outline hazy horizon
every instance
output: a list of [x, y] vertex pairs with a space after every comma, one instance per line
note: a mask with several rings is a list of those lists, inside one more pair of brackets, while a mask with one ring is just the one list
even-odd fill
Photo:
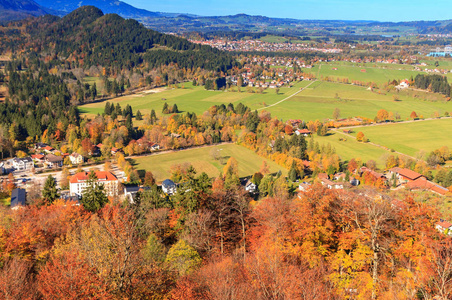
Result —
[[274, 3], [267, 0], [258, 1], [254, 0], [247, 1], [231, 0], [226, 3], [218, 0], [207, 1], [203, 0], [194, 0], [189, 3], [179, 0], [171, 0], [160, 3], [153, 3], [143, 0], [122, 0], [133, 6], [151, 11], [192, 14], [202, 16], [223, 16], [240, 14], [257, 15], [275, 18], [288, 18], [304, 20], [334, 20], [355, 21], [359, 20], [389, 22], [448, 20], [452, 18], [448, 12], [452, 9], [452, 2], [442, 0], [436, 1], [434, 5], [417, 0], [409, 1], [404, 0], [396, 2], [387, 0], [366, 2], [355, 0], [345, 0], [341, 1], [335, 0], [320, 1], [310, 0], [305, 1], [283, 0], [279, 2], [276, 10]]

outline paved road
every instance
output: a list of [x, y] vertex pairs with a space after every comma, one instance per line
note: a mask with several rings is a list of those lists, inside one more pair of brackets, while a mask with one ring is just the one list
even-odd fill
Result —
[[411, 120], [395, 122], [379, 123], [375, 123], [364, 125], [356, 125], [352, 126], [340, 127], [342, 129], [348, 129], [364, 127], [378, 126], [393, 125], [408, 123], [412, 123], [416, 122], [416, 123], [420, 122], [436, 120], [447, 120], [451, 118], [452, 118], [452, 117], [443, 117], [439, 118], [428, 118], [415, 120]]
[[257, 109], [258, 111], [261, 110], [269, 108], [277, 105], [293, 97], [301, 92], [317, 81], [316, 79], [315, 81], [313, 81], [309, 84], [306, 87], [302, 88], [293, 94], [275, 103], [271, 105], [269, 105], [265, 107]]

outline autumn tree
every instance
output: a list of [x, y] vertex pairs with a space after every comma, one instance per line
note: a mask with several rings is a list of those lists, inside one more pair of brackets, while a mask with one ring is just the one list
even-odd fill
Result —
[[166, 261], [178, 274], [182, 276], [190, 273], [194, 271], [194, 269], [198, 267], [202, 261], [201, 257], [199, 255], [195, 249], [189, 245], [183, 240], [180, 240], [170, 248], [166, 257]]
[[418, 116], [416, 112], [414, 111], [412, 111], [410, 115], [410, 118], [414, 120], [414, 119], [418, 118]]
[[381, 121], [386, 121], [389, 117], [389, 113], [384, 109], [380, 109], [377, 113], [377, 118]]
[[362, 142], [366, 142], [367, 140], [367, 139], [364, 134], [363, 132], [358, 132], [356, 138], [357, 141]]

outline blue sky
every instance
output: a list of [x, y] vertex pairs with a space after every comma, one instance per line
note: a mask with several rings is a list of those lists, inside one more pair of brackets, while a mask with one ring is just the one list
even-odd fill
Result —
[[452, 19], [452, 0], [444, 0], [423, 1], [417, 0], [382, 0], [378, 1], [372, 0], [283, 0], [189, 0], [169, 0], [159, 1], [137, 0], [121, 0], [136, 7], [154, 11], [167, 12], [188, 13], [206, 16], [229, 15], [241, 13], [252, 15], [261, 15], [271, 17], [293, 18], [300, 19], [356, 20], [401, 21], [424, 20], [441, 20]]

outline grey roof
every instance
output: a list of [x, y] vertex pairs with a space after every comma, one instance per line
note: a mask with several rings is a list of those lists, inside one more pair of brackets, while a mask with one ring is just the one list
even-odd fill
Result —
[[25, 189], [24, 189], [16, 188], [18, 189], [14, 189], [11, 194], [11, 203], [10, 207], [13, 208], [17, 206], [25, 206], [26, 204], [26, 193]]
[[137, 193], [140, 189], [140, 187], [138, 186], [124, 186], [124, 193]]
[[175, 187], [176, 185], [172, 180], [168, 179], [167, 179], [163, 181], [162, 186], [164, 186], [168, 188], [169, 187]]
[[26, 157], [22, 158], [14, 158], [15, 163], [16, 162], [23, 161], [25, 163], [29, 163], [33, 162], [32, 158], [30, 157]]

